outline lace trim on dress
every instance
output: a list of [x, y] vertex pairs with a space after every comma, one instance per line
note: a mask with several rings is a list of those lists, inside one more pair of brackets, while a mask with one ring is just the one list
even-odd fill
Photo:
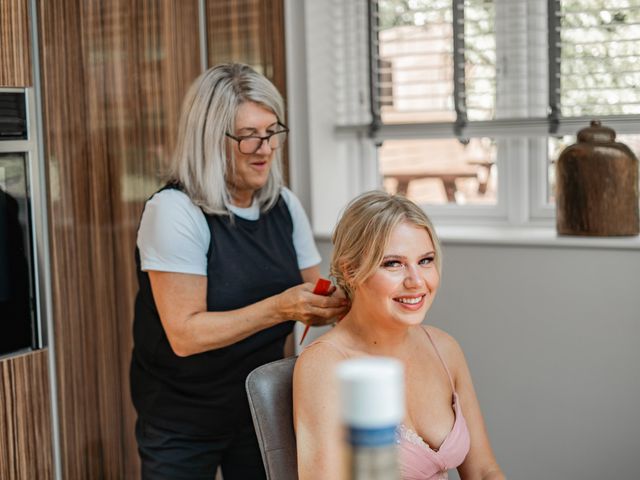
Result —
[[[437, 452], [437, 451], [432, 449], [424, 439], [412, 429], [408, 428], [404, 424], [400, 424], [397, 428], [396, 435], [396, 443], [400, 445], [401, 439], [402, 439], [421, 448], [425, 448]], [[428, 479], [430, 480], [448, 480], [449, 478], [448, 471], [444, 470], [446, 471], [441, 471]]]
[[402, 438], [411, 443], [420, 446], [425, 447], [429, 450], [431, 448], [425, 440], [418, 434], [414, 430], [407, 427], [403, 424], [400, 424], [397, 429], [397, 443], [400, 443], [400, 439]]

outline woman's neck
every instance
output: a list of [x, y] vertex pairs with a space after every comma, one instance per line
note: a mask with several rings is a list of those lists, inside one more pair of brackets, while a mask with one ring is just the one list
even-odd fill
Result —
[[231, 204], [237, 207], [242, 208], [250, 208], [253, 202], [253, 197], [254, 191], [229, 191], [230, 200]]
[[359, 308], [354, 304], [351, 310], [340, 322], [338, 326], [354, 349], [361, 350], [365, 353], [375, 355], [397, 356], [406, 351], [406, 347], [410, 337], [411, 325], [402, 325], [396, 324], [378, 314]]

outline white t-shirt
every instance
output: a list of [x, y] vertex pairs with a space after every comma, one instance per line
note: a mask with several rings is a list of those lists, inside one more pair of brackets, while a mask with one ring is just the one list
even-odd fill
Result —
[[[207, 276], [207, 254], [210, 242], [210, 231], [202, 209], [192, 203], [187, 194], [175, 189], [167, 189], [156, 194], [147, 202], [143, 212], [138, 232], [137, 241], [143, 272], [148, 270], [202, 275]], [[309, 221], [299, 200], [289, 189], [283, 188], [281, 192], [292, 218], [293, 224], [293, 243], [297, 256], [298, 268], [303, 269], [318, 265], [321, 259], [315, 244]], [[258, 220], [260, 213], [258, 205], [255, 201], [249, 208], [228, 207], [236, 215], [247, 220]]]

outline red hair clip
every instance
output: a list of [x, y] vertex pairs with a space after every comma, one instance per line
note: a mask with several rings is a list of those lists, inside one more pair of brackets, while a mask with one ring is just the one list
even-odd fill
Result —
[[[329, 291], [331, 287], [331, 281], [320, 277], [317, 281], [313, 291], [313, 293], [317, 295], [321, 295], [325, 296], [329, 294]], [[305, 329], [302, 335], [299, 345], [303, 345], [302, 344], [310, 328], [310, 325], [306, 325]]]

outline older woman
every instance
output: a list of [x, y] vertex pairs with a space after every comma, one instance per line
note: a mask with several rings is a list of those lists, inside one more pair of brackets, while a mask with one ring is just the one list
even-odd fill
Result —
[[246, 65], [230, 64], [213, 67], [195, 80], [184, 101], [176, 150], [166, 186], [147, 200], [138, 231], [136, 256], [140, 289], [135, 304], [134, 347], [131, 365], [131, 391], [138, 418], [136, 429], [143, 479], [212, 479], [219, 465], [226, 480], [264, 478], [264, 472], [244, 388], [246, 374], [260, 365], [283, 357], [285, 341], [292, 331], [295, 320], [308, 324], [323, 324], [347, 309], [346, 299], [313, 295], [313, 284], [319, 276], [319, 257], [305, 213], [295, 195], [282, 185], [280, 151], [289, 129], [283, 124], [283, 100], [274, 85]]
[[462, 479], [504, 479], [492, 452], [468, 368], [460, 346], [452, 337], [440, 329], [422, 324], [440, 284], [442, 256], [438, 240], [430, 220], [420, 208], [405, 198], [380, 192], [369, 192], [358, 197], [347, 207], [333, 235], [334, 250], [331, 265], [332, 276], [352, 301], [351, 309], [338, 325], [304, 350], [297, 361], [294, 376], [294, 412], [300, 479], [341, 479], [346, 470], [342, 453], [335, 366], [344, 359], [369, 355], [382, 355], [396, 358], [404, 364], [406, 378], [406, 416], [398, 431], [399, 456], [402, 479], [445, 479], [450, 468], [457, 468]]

